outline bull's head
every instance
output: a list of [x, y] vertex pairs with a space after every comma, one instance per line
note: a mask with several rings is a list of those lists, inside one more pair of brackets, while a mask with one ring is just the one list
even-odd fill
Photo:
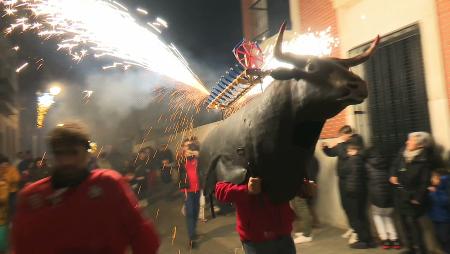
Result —
[[[379, 36], [377, 36], [368, 49], [360, 55], [347, 59], [343, 59], [328, 57], [319, 57], [313, 56], [297, 55], [290, 53], [282, 52], [282, 44], [283, 36], [286, 26], [284, 22], [280, 29], [279, 34], [274, 49], [274, 56], [281, 61], [292, 64], [295, 67], [291, 69], [285, 68], [279, 68], [272, 71], [271, 76], [278, 80], [289, 80], [294, 79], [298, 80], [302, 79], [315, 86], [315, 91], [312, 96], [307, 95], [321, 105], [314, 105], [315, 113], [327, 118], [333, 115], [349, 105], [361, 103], [368, 95], [367, 87], [367, 83], [358, 76], [350, 71], [350, 67], [358, 65], [366, 61], [373, 53], [379, 41]], [[326, 101], [326, 105], [322, 104]]]

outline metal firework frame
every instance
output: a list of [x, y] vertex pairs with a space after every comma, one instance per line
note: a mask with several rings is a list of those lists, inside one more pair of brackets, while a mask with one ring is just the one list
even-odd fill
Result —
[[212, 109], [224, 109], [229, 107], [240, 98], [246, 94], [249, 90], [257, 84], [261, 84], [262, 80], [267, 74], [260, 69], [263, 63], [263, 55], [261, 50], [257, 43], [244, 40], [233, 49], [233, 53], [240, 64], [237, 64], [223, 75], [213, 88], [207, 101], [207, 108]]

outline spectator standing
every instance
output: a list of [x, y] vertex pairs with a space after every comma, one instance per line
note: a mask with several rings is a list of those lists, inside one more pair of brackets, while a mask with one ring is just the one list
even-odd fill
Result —
[[369, 201], [371, 205], [372, 217], [380, 240], [384, 249], [400, 249], [401, 245], [398, 239], [398, 236], [393, 217], [394, 210], [393, 195], [393, 191], [392, 186], [389, 182], [389, 169], [386, 161], [376, 149], [372, 148], [366, 151], [366, 166], [368, 179]]
[[431, 181], [431, 186], [428, 188], [429, 192], [429, 196], [431, 203], [430, 209], [428, 213], [430, 218], [434, 225], [436, 235], [442, 247], [446, 253], [450, 253], [450, 177], [442, 172], [438, 171], [433, 171]]
[[399, 214], [401, 219], [401, 223], [404, 230], [408, 249], [404, 253], [409, 253], [420, 254], [427, 253], [426, 250], [423, 237], [423, 230], [419, 222], [419, 218], [425, 214], [427, 206], [427, 199], [428, 195], [427, 190], [430, 184], [431, 172], [431, 163], [428, 157], [428, 152], [433, 143], [430, 134], [425, 132], [413, 132], [408, 135], [405, 148], [401, 149], [400, 153], [396, 160], [392, 165], [390, 181], [396, 188], [395, 195], [395, 207]]

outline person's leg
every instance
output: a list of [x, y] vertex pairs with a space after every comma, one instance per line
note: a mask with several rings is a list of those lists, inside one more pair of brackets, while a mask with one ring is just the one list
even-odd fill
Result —
[[[263, 242], [259, 243], [255, 243], [247, 241], [242, 242], [245, 254], [275, 254], [273, 253], [286, 254], [282, 252], [279, 252], [278, 244], [278, 240], [274, 240], [272, 241]], [[291, 254], [292, 253], [285, 253], [287, 254]]]
[[368, 243], [372, 243], [373, 242], [372, 235], [370, 231], [370, 225], [368, 216], [367, 197], [366, 199], [367, 195], [366, 193], [361, 193], [357, 199], [356, 199], [358, 210], [357, 209], [359, 223], [360, 225], [360, 229], [361, 233], [357, 235], [361, 241]]
[[393, 217], [393, 213], [394, 209], [392, 208], [384, 208], [385, 212], [382, 217], [386, 229], [387, 235], [388, 233], [389, 240], [394, 241], [398, 240], [398, 235], [395, 225]]
[[380, 208], [374, 205], [372, 205], [372, 214], [374, 223], [380, 240], [384, 241], [388, 239], [387, 229], [385, 226], [384, 220], [381, 214], [382, 213], [381, 209], [383, 208]]
[[418, 218], [417, 216], [413, 216], [407, 215], [408, 216], [404, 216], [405, 223], [407, 224], [405, 228], [405, 233], [407, 236], [409, 242], [411, 242], [407, 245], [416, 253], [414, 254], [420, 254], [427, 253], [426, 251], [424, 242], [423, 237], [422, 229], [419, 223]]
[[302, 231], [304, 236], [306, 237], [310, 237], [312, 232], [312, 216], [311, 216], [307, 202], [307, 200], [302, 198], [298, 198], [298, 207], [300, 215], [300, 217], [303, 223], [303, 229]]
[[191, 193], [193, 194], [193, 219], [194, 233], [194, 237], [195, 239], [197, 234], [196, 231], [199, 214], [200, 204], [200, 192]]
[[442, 248], [446, 253], [450, 253], [450, 223], [434, 222], [434, 226], [436, 234], [437, 237], [440, 243]]
[[293, 240], [291, 236], [285, 236], [287, 237], [283, 237], [278, 240], [277, 241], [278, 245], [279, 245], [277, 250], [273, 253], [286, 254], [295, 254], [296, 252], [296, 248]]
[[194, 207], [194, 197], [193, 193], [188, 192], [187, 195], [185, 203], [185, 210], [186, 216], [185, 214], [187, 225], [188, 233], [189, 241], [190, 241], [194, 240], [195, 236], [195, 223], [197, 219], [194, 214], [195, 214]]

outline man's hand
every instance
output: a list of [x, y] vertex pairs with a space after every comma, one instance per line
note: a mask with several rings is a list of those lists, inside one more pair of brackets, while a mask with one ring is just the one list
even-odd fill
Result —
[[436, 187], [435, 186], [431, 186], [427, 188], [429, 189], [428, 190], [431, 192], [436, 192]]
[[398, 185], [399, 184], [398, 179], [398, 177], [392, 176], [389, 180], [391, 184]]
[[250, 177], [250, 178], [248, 182], [248, 192], [251, 194], [255, 195], [261, 193], [261, 180], [260, 178], [256, 178]]
[[416, 200], [412, 200], [410, 201], [412, 204], [419, 205], [420, 205], [420, 202]]

